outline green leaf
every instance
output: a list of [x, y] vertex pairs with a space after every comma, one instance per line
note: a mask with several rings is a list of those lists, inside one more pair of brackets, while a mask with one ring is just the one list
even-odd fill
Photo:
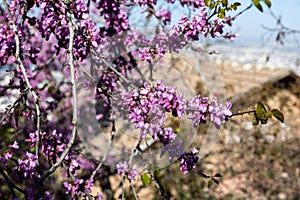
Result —
[[256, 113], [254, 113], [253, 122], [252, 124], [254, 125], [258, 125], [259, 123], [259, 121], [256, 115]]
[[208, 188], [210, 188], [213, 184], [213, 180], [211, 178], [208, 182]]
[[225, 17], [225, 10], [224, 9], [220, 9], [219, 14], [218, 12], [218, 17], [222, 19], [223, 18]]
[[209, 7], [211, 3], [212, 0], [204, 0], [206, 6]]
[[222, 0], [222, 3], [224, 7], [227, 7], [228, 4], [228, 0]]
[[260, 4], [260, 0], [252, 0], [253, 4], [257, 6], [258, 5]]
[[270, 0], [264, 0], [265, 3], [270, 9], [271, 5], [272, 5]]
[[253, 3], [257, 8], [259, 10], [262, 12], [263, 12], [263, 8], [260, 3], [260, 0], [252, 0]]
[[142, 174], [141, 177], [142, 182], [144, 187], [145, 187], [149, 185], [151, 180], [149, 175], [147, 174]]
[[158, 169], [154, 171], [155, 178], [156, 177], [160, 177], [160, 170]]
[[272, 109], [271, 112], [273, 116], [283, 123], [284, 123], [284, 116], [282, 112], [281, 112], [277, 109]]
[[1, 136], [3, 133], [3, 135], [8, 134], [13, 134], [14, 132], [14, 127], [10, 124], [6, 124], [2, 126], [1, 125], [0, 132]]
[[235, 3], [231, 5], [231, 7], [233, 10], [237, 10], [238, 9], [236, 8], [242, 4], [238, 2], [235, 2]]
[[213, 2], [211, 2], [209, 6], [210, 9], [212, 9], [217, 5]]
[[266, 124], [268, 120], [267, 112], [265, 106], [260, 102], [258, 102], [256, 107], [256, 111], [255, 113], [257, 118], [261, 123], [262, 124]]
[[261, 4], [257, 4], [259, 5], [255, 5], [259, 11], [263, 12], [263, 6], [262, 8]]

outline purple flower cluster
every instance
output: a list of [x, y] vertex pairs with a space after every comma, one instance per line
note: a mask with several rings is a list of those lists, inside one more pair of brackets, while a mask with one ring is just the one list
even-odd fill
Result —
[[193, 151], [186, 152], [179, 157], [178, 159], [180, 162], [180, 170], [185, 174], [186, 174], [193, 169], [196, 168], [196, 165], [199, 159], [198, 155], [198, 151], [195, 147], [193, 150]]
[[[105, 39], [101, 38], [100, 31], [97, 27], [95, 23], [93, 21], [89, 20], [84, 20], [79, 23], [80, 29], [82, 30], [82, 34], [84, 35], [86, 40], [88, 40], [88, 43], [83, 44], [87, 46], [90, 42], [92, 46], [96, 48], [101, 44], [104, 43]], [[75, 39], [75, 43], [76, 45], [76, 41]]]
[[164, 145], [167, 145], [175, 141], [175, 140], [177, 136], [177, 133], [176, 135], [171, 127], [166, 127], [168, 128], [163, 128], [163, 130], [164, 131], [160, 132], [160, 136], [163, 138], [161, 140]]
[[206, 97], [202, 98], [198, 95], [194, 97], [189, 101], [188, 102], [188, 108], [187, 117], [192, 120], [193, 124], [193, 128], [194, 126], [195, 128], [201, 123], [206, 123], [207, 120], [206, 117], [209, 104], [208, 103], [208, 98]]
[[132, 181], [135, 181], [137, 176], [139, 175], [138, 169], [136, 165], [135, 165], [130, 169], [128, 164], [125, 160], [124, 162], [120, 162], [116, 164], [117, 172], [119, 175], [123, 176], [127, 175], [128, 179]]
[[135, 5], [143, 6], [143, 7], [147, 5], [148, 6], [152, 8], [156, 5], [157, 1], [158, 0], [134, 0], [132, 1], [136, 4]]
[[128, 30], [130, 28], [129, 25], [128, 16], [126, 11], [122, 9], [120, 4], [116, 1], [104, 0], [100, 0], [97, 7], [100, 11], [100, 15], [103, 16], [106, 21], [105, 25], [107, 26], [107, 29], [102, 29], [103, 35], [107, 36], [111, 36], [117, 33]]
[[193, 121], [193, 125], [195, 128], [201, 123], [206, 123], [207, 119], [206, 119], [208, 115], [209, 117], [211, 122], [213, 122], [216, 127], [219, 128], [227, 119], [229, 117], [233, 114], [230, 110], [232, 104], [228, 102], [226, 102], [226, 106], [221, 105], [223, 104], [218, 105], [216, 96], [214, 97], [211, 103], [208, 103], [208, 98], [206, 97], [202, 98], [198, 95], [199, 96], [195, 96], [192, 100], [188, 101], [188, 105], [187, 114], [188, 118], [192, 120]]
[[126, 161], [122, 162], [120, 162], [116, 164], [117, 172], [119, 175], [124, 176], [125, 176], [125, 174], [129, 171], [129, 167]]
[[54, 34], [57, 39], [61, 44], [60, 46], [68, 47], [68, 42], [66, 39], [69, 34], [68, 26], [67, 23], [65, 14], [61, 14], [57, 11], [61, 11], [61, 13], [65, 13], [64, 5], [62, 2], [58, 2], [53, 5], [51, 2], [47, 1], [43, 1], [42, 3], [41, 1], [42, 14], [40, 19], [38, 19], [38, 28], [41, 34], [41, 36], [47, 40], [49, 40], [51, 34]]
[[74, 159], [72, 159], [70, 165], [68, 169], [69, 172], [75, 176], [77, 176], [76, 171], [77, 170], [81, 169], [80, 168], [80, 163], [77, 158], [76, 160]]
[[177, 95], [175, 88], [169, 86], [165, 86], [162, 81], [157, 81], [153, 87], [146, 83], [138, 89], [132, 91], [131, 97], [127, 103], [129, 107], [129, 118], [131, 122], [135, 124], [135, 128], [140, 128], [141, 130], [140, 134], [143, 139], [147, 133], [153, 136], [156, 140], [159, 136], [163, 136], [165, 132], [170, 135], [169, 129], [163, 130], [166, 122], [165, 112], [170, 112], [173, 116], [181, 118], [184, 113], [185, 107], [182, 95]]
[[26, 11], [24, 6], [21, 5], [23, 5], [23, 1], [21, 0], [12, 0], [11, 2], [10, 0], [9, 11], [10, 9], [10, 14], [13, 16], [15, 16], [14, 20], [16, 21], [18, 17], [15, 15], [21, 15], [25, 14]]
[[[64, 7], [62, 2], [58, 2], [54, 3], [47, 1], [41, 3], [41, 7], [43, 10], [41, 18], [37, 20], [38, 22], [38, 28], [41, 34], [41, 36], [47, 40], [49, 40], [51, 35], [54, 35], [58, 43], [57, 50], [57, 54], [61, 48], [67, 49], [69, 44], [68, 38], [69, 32], [67, 21], [65, 13], [66, 13], [65, 7]], [[70, 8], [74, 15], [79, 21], [79, 29], [78, 34], [75, 34], [74, 43], [74, 48], [73, 52], [75, 57], [81, 61], [85, 59], [90, 52], [90, 45], [96, 48], [106, 40], [101, 38], [100, 29], [97, 28], [95, 23], [89, 19], [88, 9], [85, 4], [80, 0], [79, 0], [71, 4]]]
[[210, 31], [211, 25], [207, 20], [207, 13], [205, 9], [204, 8], [197, 14], [192, 16], [191, 20], [188, 19], [186, 15], [182, 16], [181, 20], [177, 22], [182, 26], [177, 26], [173, 27], [173, 31], [174, 30], [181, 34], [185, 35], [186, 39], [197, 40], [199, 39], [199, 35], [200, 33], [206, 37]]
[[214, 123], [217, 128], [221, 128], [220, 127], [227, 119], [229, 117], [233, 114], [232, 113], [230, 110], [230, 109], [232, 106], [232, 104], [228, 102], [225, 103], [227, 104], [223, 106], [222, 104], [218, 105], [217, 100], [217, 98], [213, 98], [213, 99], [208, 109], [210, 114], [210, 120]]
[[0, 16], [0, 23], [1, 21], [0, 28], [0, 65], [5, 65], [7, 62], [10, 56], [12, 56], [15, 48], [14, 34], [13, 32], [7, 24], [7, 22], [4, 22], [4, 20], [2, 16]]
[[221, 35], [223, 32], [224, 23], [223, 19], [220, 19], [218, 18], [214, 20], [214, 26], [212, 32], [211, 30], [211, 35], [213, 38], [217, 37], [217, 38], [221, 37]]
[[20, 159], [18, 159], [18, 171], [22, 172], [25, 179], [26, 178], [28, 177], [32, 179], [35, 178], [36, 178], [36, 169], [37, 165], [36, 161], [37, 159], [36, 155], [33, 154], [29, 152], [26, 152], [26, 158], [24, 160]]
[[195, 8], [201, 8], [205, 6], [204, 0], [180, 0], [181, 5], [183, 6], [187, 5], [188, 6], [193, 6]]
[[[181, 1], [182, 4], [189, 4], [193, 3], [196, 8], [199, 8], [200, 11], [195, 15], [192, 16], [190, 21], [186, 15], [182, 16], [181, 20], [178, 21], [179, 26], [175, 26], [174, 25], [173, 30], [181, 34], [185, 35], [186, 39], [197, 40], [199, 39], [199, 34], [201, 34], [205, 37], [207, 37], [209, 33], [213, 38], [217, 37], [217, 38], [221, 37], [223, 33], [223, 29], [225, 26], [225, 24], [232, 25], [232, 21], [236, 18], [225, 17], [224, 19], [218, 18], [214, 19], [213, 22], [209, 21], [208, 18], [206, 8], [204, 2], [205, 1], [200, 0], [198, 1]], [[225, 39], [229, 39], [232, 40], [238, 35], [236, 34], [232, 34], [228, 31], [224, 36]]]
[[98, 83], [96, 94], [97, 95], [96, 97], [97, 99], [105, 96], [102, 95], [105, 94], [111, 94], [116, 90], [118, 77], [116, 73], [111, 71], [105, 71], [107, 70], [103, 71], [101, 75], [100, 76]]
[[150, 62], [151, 58], [155, 58], [155, 50], [149, 47], [142, 47], [140, 48], [139, 49], [139, 56], [141, 59], [141, 61], [147, 60], [146, 61]]
[[70, 7], [73, 12], [76, 19], [83, 20], [87, 19], [89, 17], [88, 10], [86, 6], [83, 2], [82, 0], [77, 0], [77, 1], [70, 6]]
[[74, 39], [74, 43], [73, 45], [74, 47], [73, 54], [78, 60], [82, 61], [89, 55], [91, 47], [97, 48], [103, 41], [105, 41], [100, 38], [100, 30], [96, 27], [95, 23], [89, 20], [85, 20], [80, 22], [79, 25], [81, 31], [79, 32], [82, 34], [76, 34]]
[[37, 47], [31, 47], [29, 51], [29, 59], [33, 64], [37, 64], [36, 60], [38, 56], [38, 52], [39, 53], [41, 49]]
[[70, 194], [77, 195], [79, 193], [80, 189], [80, 187], [82, 187], [83, 182], [84, 184], [84, 180], [82, 179], [76, 179], [75, 181], [71, 183], [67, 182], [63, 182], [63, 185], [66, 189], [66, 194], [72, 193]]
[[116, 118], [115, 114], [116, 108], [120, 108], [120, 106], [118, 105], [114, 105], [117, 103], [122, 104], [122, 99], [117, 97], [119, 96], [117, 95], [113, 95], [117, 90], [117, 85], [118, 77], [116, 73], [111, 71], [105, 70], [104, 70], [100, 76], [97, 87], [95, 89], [95, 99], [97, 103], [96, 104], [96, 118], [102, 125], [109, 123], [110, 120]]
[[168, 32], [162, 32], [158, 34], [157, 34], [152, 38], [148, 39], [145, 35], [140, 32], [136, 30], [131, 30], [131, 34], [128, 35], [124, 42], [124, 43], [128, 48], [137, 47], [138, 51], [136, 52], [139, 57], [142, 61], [146, 61], [151, 64], [151, 59], [154, 59], [157, 55], [161, 57], [163, 57], [164, 56], [166, 52], [178, 52], [179, 49], [183, 48], [186, 44], [187, 43], [186, 39], [182, 37], [183, 35], [180, 31], [176, 31], [172, 30]]
[[[126, 77], [130, 75], [128, 71], [139, 64], [138, 59], [149, 62], [154, 58], [164, 56], [166, 52], [176, 52], [184, 47], [191, 40], [199, 40], [199, 35], [217, 37], [223, 37], [231, 40], [238, 36], [229, 32], [223, 33], [224, 25], [231, 25], [234, 19], [227, 16], [223, 19], [213, 17], [208, 19], [207, 12], [203, 0], [180, 0], [181, 6], [191, 8], [195, 14], [191, 19], [184, 17], [168, 32], [155, 33], [152, 38], [130, 29], [128, 11], [134, 6], [139, 6], [151, 16], [156, 17], [159, 21], [158, 30], [171, 23], [171, 11], [164, 9], [156, 9], [157, 0], [143, 0], [121, 1], [98, 0], [88, 1], [79, 0], [69, 1], [29, 0], [10, 0], [8, 12], [4, 3], [0, 14], [0, 65], [13, 69], [14, 76], [8, 84], [0, 87], [1, 96], [14, 96], [14, 91], [21, 92], [28, 88], [24, 81], [28, 78], [33, 90], [28, 90], [28, 94], [34, 90], [39, 98], [40, 122], [41, 131], [38, 155], [33, 154], [32, 149], [36, 147], [37, 137], [36, 125], [37, 113], [35, 99], [30, 95], [25, 94], [18, 100], [21, 110], [17, 107], [12, 108], [2, 122], [4, 132], [11, 129], [15, 132], [22, 133], [21, 137], [25, 141], [0, 141], [5, 147], [0, 153], [1, 168], [13, 183], [13, 190], [24, 194], [27, 199], [49, 199], [53, 198], [48, 190], [56, 194], [53, 188], [39, 187], [47, 182], [38, 183], [40, 178], [58, 161], [66, 147], [67, 142], [71, 132], [72, 101], [70, 97], [72, 92], [69, 82], [70, 74], [69, 67], [64, 67], [68, 58], [68, 51], [70, 35], [68, 24], [70, 19], [67, 15], [71, 16], [75, 35], [72, 53], [84, 68], [92, 63], [95, 71], [91, 71], [92, 76], [100, 73], [99, 83], [96, 88], [96, 99], [99, 110], [97, 120], [116, 118], [114, 107], [115, 100], [112, 96], [120, 96], [117, 85], [120, 77], [100, 61], [96, 55], [88, 56], [94, 50], [109, 62], [112, 61], [118, 71]], [[218, 128], [232, 115], [230, 110], [231, 104], [219, 105], [215, 98], [210, 104], [207, 98], [194, 97], [191, 101], [185, 101], [174, 87], [165, 86], [163, 82], [159, 81], [152, 84], [145, 83], [139, 88], [127, 94], [127, 98], [119, 98], [116, 102], [136, 128], [140, 128], [140, 135], [143, 139], [148, 134], [163, 144], [161, 156], [167, 153], [171, 162], [177, 158], [180, 162], [180, 168], [185, 174], [196, 166], [198, 159], [196, 150], [184, 153], [183, 141], [179, 139], [171, 127], [166, 127], [167, 113], [175, 117], [181, 118], [186, 114], [189, 119], [193, 120], [194, 127], [210, 119]], [[91, 192], [94, 181], [81, 174], [81, 171], [94, 170], [95, 166], [92, 162], [81, 160], [73, 145], [60, 165], [66, 167], [66, 175], [68, 179], [63, 185], [66, 189], [66, 193], [75, 198], [85, 197], [84, 192]], [[126, 161], [116, 164], [118, 174], [125, 176], [130, 180], [135, 181], [139, 173], [136, 165], [131, 167]], [[26, 71], [26, 77], [23, 73], [15, 59], [19, 56]], [[16, 39], [14, 33], [20, 37], [19, 55], [15, 55], [16, 51]], [[9, 190], [0, 188], [1, 193], [5, 192], [4, 197], [13, 197]], [[79, 76], [81, 68], [76, 65], [76, 84], [80, 80]], [[17, 28], [17, 33], [12, 32], [13, 27], [7, 12], [12, 15], [12, 21]], [[120, 35], [128, 38], [122, 43], [120, 39], [113, 40]], [[129, 53], [122, 54], [124, 50], [135, 49]], [[57, 80], [56, 74], [62, 75], [61, 81]], [[112, 44], [104, 45], [112, 37]], [[166, 0], [167, 3], [174, 3], [176, 0]], [[96, 199], [103, 199], [102, 195], [98, 194]], [[46, 180], [51, 184], [55, 178]], [[116, 59], [112, 59], [116, 55], [123, 55]], [[104, 53], [104, 49], [108, 50], [108, 56]], [[132, 81], [140, 83], [140, 79]]]
[[228, 39], [232, 41], [237, 37], [240, 35], [238, 34], [233, 34], [229, 31], [228, 30], [224, 36], [225, 39]]
[[155, 12], [155, 16], [159, 19], [161, 19], [165, 25], [169, 25], [171, 21], [171, 12], [165, 9], [161, 9]]
[[[45, 132], [42, 132], [40, 135], [42, 142], [42, 152], [47, 156], [49, 161], [51, 162], [55, 162], [56, 160], [54, 159], [61, 154], [64, 150], [66, 146], [66, 142], [64, 138], [62, 133], [57, 133], [56, 129], [55, 131], [54, 129], [50, 134]], [[33, 132], [29, 134], [30, 138], [24, 140], [27, 142], [30, 143], [30, 147], [34, 147], [36, 142], [36, 132]]]

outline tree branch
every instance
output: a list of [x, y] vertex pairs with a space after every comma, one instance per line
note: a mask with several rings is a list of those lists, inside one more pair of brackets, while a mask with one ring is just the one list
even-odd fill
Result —
[[70, 150], [72, 146], [74, 143], [77, 131], [77, 114], [78, 110], [77, 105], [77, 94], [75, 76], [75, 72], [73, 52], [73, 47], [74, 35], [75, 35], [72, 24], [70, 14], [68, 14], [68, 26], [70, 34], [69, 45], [68, 51], [69, 55], [69, 64], [71, 71], [71, 81], [72, 87], [73, 107], [73, 112], [72, 127], [73, 125], [72, 133], [71, 137], [68, 143], [66, 148], [61, 155], [59, 160], [38, 180], [39, 184], [41, 184], [43, 180], [53, 173], [59, 166], [65, 158]]
[[6, 182], [7, 182], [10, 189], [10, 192], [11, 190], [13, 196], [16, 197], [15, 194], [14, 190], [13, 190], [14, 188], [23, 194], [26, 195], [26, 192], [22, 189], [15, 185], [8, 177], [2, 168], [0, 166], [0, 173], [4, 178]]
[[1, 167], [0, 168], [0, 172], [1, 174], [4, 178], [7, 183], [12, 195], [13, 195], [14, 199], [16, 196], [16, 195], [13, 188], [14, 188], [14, 185], [13, 184], [7, 176]]
[[37, 130], [36, 141], [36, 146], [35, 144], [36, 149], [35, 151], [37, 159], [36, 160], [38, 166], [39, 164], [38, 156], [39, 151], [40, 135], [41, 130], [40, 123], [41, 114], [39, 106], [39, 97], [34, 90], [28, 78], [25, 67], [24, 66], [20, 57], [20, 45], [21, 43], [20, 38], [18, 34], [18, 30], [13, 18], [13, 17], [11, 14], [7, 3], [6, 0], [4, 0], [3, 3], [8, 15], [9, 15], [10, 20], [10, 24], [13, 26], [13, 30], [15, 38], [16, 44], [16, 50], [15, 54], [17, 66], [21, 69], [27, 87], [30, 91], [34, 99], [34, 103], [36, 111], [37, 119], [36, 126]]

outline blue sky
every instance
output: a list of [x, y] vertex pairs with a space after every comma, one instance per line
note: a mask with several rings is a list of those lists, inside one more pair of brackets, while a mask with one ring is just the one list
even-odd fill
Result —
[[[241, 42], [243, 43], [248, 41], [253, 42], [261, 42], [261, 37], [265, 31], [261, 25], [263, 24], [269, 27], [275, 27], [276, 23], [273, 17], [271, 17], [268, 10], [266, 6], [264, 6], [264, 13], [262, 13], [255, 8], [254, 7], [249, 10], [241, 15], [240, 15], [233, 26], [233, 31], [236, 32], [236, 31], [240, 33], [240, 37], [236, 39], [236, 42]], [[282, 16], [282, 22], [287, 26], [296, 29], [300, 30], [300, 0], [271, 0], [272, 4], [271, 10], [278, 16]], [[241, 8], [238, 9], [241, 10], [249, 5], [250, 0], [241, 0], [242, 4]], [[300, 33], [297, 38], [300, 39]]]
[[[277, 21], [272, 17], [271, 17], [268, 9], [266, 5], [262, 2], [262, 4], [265, 12], [261, 12], [253, 6], [252, 8], [241, 15], [238, 18], [230, 29], [234, 33], [239, 33], [240, 37], [236, 38], [235, 43], [245, 43], [250, 42], [261, 43], [261, 38], [265, 31], [262, 27], [262, 24], [269, 27], [275, 27]], [[282, 20], [285, 25], [292, 28], [300, 30], [300, 0], [271, 0], [272, 4], [271, 8], [274, 13], [278, 16], [282, 16]], [[177, 7], [169, 4], [167, 6], [164, 1], [158, 1], [158, 5], [172, 11], [172, 21], [176, 22], [180, 19], [183, 14], [188, 14], [187, 10], [179, 5], [179, 1], [177, 1]], [[237, 11], [227, 13], [233, 16], [238, 12], [249, 6], [252, 0], [229, 0], [230, 3], [237, 2], [241, 2], [242, 4]], [[136, 22], [142, 27], [145, 25], [143, 20], [144, 18], [140, 16], [140, 11], [136, 10], [131, 17], [131, 20]], [[152, 18], [153, 22], [156, 23], [158, 22]], [[298, 37], [300, 43], [300, 33]]]

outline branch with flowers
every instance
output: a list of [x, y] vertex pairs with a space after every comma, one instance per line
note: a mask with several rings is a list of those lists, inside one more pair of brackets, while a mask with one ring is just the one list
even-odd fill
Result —
[[[4, 139], [0, 143], [1, 147], [0, 158], [0, 179], [6, 186], [0, 187], [1, 198], [28, 199], [58, 199], [64, 196], [75, 199], [103, 199], [104, 195], [100, 192], [94, 193], [93, 189], [110, 176], [121, 176], [121, 199], [125, 199], [126, 194], [125, 182], [128, 181], [135, 200], [139, 198], [134, 184], [140, 176], [144, 187], [154, 180], [162, 195], [165, 193], [157, 171], [152, 167], [156, 164], [143, 160], [143, 165], [138, 165], [139, 159], [155, 145], [160, 145], [160, 158], [164, 157], [171, 163], [178, 161], [178, 169], [185, 175], [195, 168], [199, 160], [199, 147], [185, 148], [183, 139], [186, 135], [167, 123], [170, 118], [178, 120], [185, 118], [191, 121], [191, 126], [196, 129], [200, 124], [211, 123], [218, 129], [232, 117], [249, 113], [254, 113], [255, 124], [264, 124], [271, 115], [283, 122], [283, 115], [277, 108], [268, 112], [260, 102], [255, 110], [233, 114], [230, 110], [232, 106], [230, 102], [219, 103], [216, 97], [209, 98], [198, 95], [188, 99], [175, 88], [161, 80], [152, 80], [154, 71], [152, 64], [164, 59], [167, 53], [177, 53], [184, 48], [192, 48], [191, 42], [199, 42], [200, 38], [221, 38], [232, 41], [238, 35], [229, 31], [224, 33], [225, 28], [232, 25], [239, 15], [250, 8], [239, 12], [234, 17], [230, 17], [229, 12], [237, 12], [240, 5], [239, 2], [197, 0], [179, 1], [168, 0], [162, 3], [173, 8], [187, 9], [191, 15], [185, 14], [176, 22], [170, 9], [160, 6], [158, 1], [112, 1], [104, 0], [82, 1], [12, 0], [8, 2], [4, 0], [0, 7], [0, 59], [1, 73], [8, 71], [14, 73], [7, 84], [0, 86], [0, 93], [13, 98], [18, 90], [17, 98], [7, 110], [1, 112], [1, 133]], [[121, 151], [121, 156], [113, 154], [114, 146], [120, 136], [117, 123], [121, 118], [138, 131], [137, 142], [130, 149], [128, 156], [125, 150]], [[88, 126], [84, 135], [87, 139], [94, 133], [104, 137], [104, 126], [110, 126], [109, 137], [106, 143], [98, 146], [105, 147], [100, 157], [94, 157], [83, 147], [86, 143], [79, 133], [82, 124]], [[130, 14], [134, 11], [150, 23], [154, 17], [156, 25], [154, 32], [143, 32], [136, 29]], [[115, 193], [109, 184], [101, 187], [107, 198], [112, 198]], [[92, 114], [99, 124], [100, 131], [87, 121]], [[150, 82], [143, 73], [145, 63], [151, 72]], [[92, 98], [79, 98], [88, 91], [92, 91]], [[93, 110], [86, 106], [81, 106], [81, 102], [95, 104]], [[88, 113], [84, 121], [80, 121], [80, 116], [84, 113]], [[134, 71], [141, 77], [135, 78]], [[28, 98], [27, 93], [31, 94], [33, 98]], [[109, 163], [108, 168], [103, 167]]]

